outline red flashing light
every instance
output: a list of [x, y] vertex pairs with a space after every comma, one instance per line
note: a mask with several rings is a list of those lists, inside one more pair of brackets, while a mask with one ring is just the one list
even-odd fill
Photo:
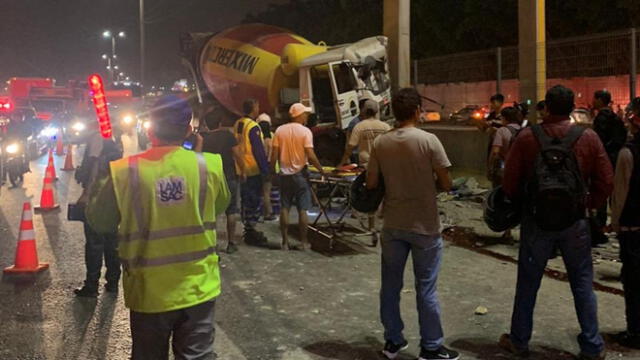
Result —
[[9, 100], [5, 101], [7, 102], [0, 102], [0, 111], [4, 112], [8, 112], [13, 110], [13, 103]]
[[103, 82], [100, 76], [96, 74], [89, 76], [89, 81], [90, 91], [96, 112], [98, 122], [99, 122], [100, 131], [103, 138], [108, 139], [112, 138], [112, 130], [105, 93]]

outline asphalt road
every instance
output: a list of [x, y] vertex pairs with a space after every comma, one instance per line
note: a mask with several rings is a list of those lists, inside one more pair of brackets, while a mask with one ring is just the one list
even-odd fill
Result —
[[[314, 251], [307, 252], [275, 250], [279, 240], [277, 223], [261, 225], [269, 237], [271, 248], [261, 248], [244, 245], [233, 255], [222, 254], [223, 293], [218, 302], [216, 312], [217, 329], [216, 350], [222, 360], [304, 360], [308, 359], [375, 360], [383, 343], [381, 327], [378, 320], [379, 250], [357, 245], [359, 239], [330, 251], [324, 238], [312, 236]], [[16, 280], [3, 276], [0, 285], [0, 360], [31, 359], [127, 359], [130, 347], [128, 312], [123, 306], [122, 295], [101, 294], [97, 300], [74, 298], [72, 290], [81, 284], [84, 277], [83, 248], [84, 239], [81, 224], [66, 221], [66, 210], [34, 216], [40, 260], [51, 263], [50, 269], [34, 278]], [[515, 284], [515, 265], [447, 243], [439, 287], [447, 343], [462, 352], [464, 359], [509, 359], [508, 355], [500, 351], [495, 344], [500, 334], [508, 329]], [[575, 338], [578, 330], [569, 284], [546, 277], [539, 295], [533, 344], [534, 359], [570, 359], [578, 351]], [[26, 176], [24, 185], [17, 189], [2, 188], [0, 195], [0, 268], [12, 265], [22, 202], [30, 198], [38, 203], [46, 157], [32, 163], [33, 173]], [[412, 274], [408, 263], [402, 305], [410, 348], [400, 359], [414, 359], [418, 352], [418, 334]], [[624, 303], [621, 296], [598, 292], [601, 329], [607, 334], [624, 328]], [[73, 174], [58, 171], [57, 196], [62, 209], [79, 195], [80, 189], [73, 179]], [[608, 359], [640, 359], [640, 354], [612, 346]], [[484, 317], [473, 314], [477, 306], [486, 306], [489, 311]], [[64, 159], [56, 156], [56, 168], [62, 167]]]

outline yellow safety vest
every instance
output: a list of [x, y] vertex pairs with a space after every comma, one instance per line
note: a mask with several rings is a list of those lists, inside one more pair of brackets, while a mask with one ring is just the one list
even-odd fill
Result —
[[[254, 128], [260, 126], [252, 119], [247, 117], [243, 117], [236, 122], [234, 126], [234, 132], [240, 148], [245, 169], [245, 175], [248, 177], [255, 176], [260, 174], [260, 169], [254, 156], [251, 142], [249, 137], [250, 131]], [[262, 130], [259, 137], [263, 140]]]
[[145, 313], [158, 313], [190, 307], [211, 300], [220, 294], [220, 279], [216, 246], [215, 218], [228, 207], [230, 195], [225, 179], [221, 157], [216, 154], [205, 154], [188, 151], [180, 147], [163, 147], [151, 149], [141, 154], [116, 161], [111, 163], [111, 175], [121, 218], [118, 231], [119, 253], [124, 268], [123, 281], [125, 305], [133, 311]]

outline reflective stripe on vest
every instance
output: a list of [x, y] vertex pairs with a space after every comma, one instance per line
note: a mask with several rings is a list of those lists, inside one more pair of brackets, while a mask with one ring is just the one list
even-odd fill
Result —
[[162, 257], [150, 258], [137, 257], [131, 260], [120, 260], [126, 269], [133, 269], [146, 267], [170, 265], [175, 264], [194, 261], [203, 259], [210, 255], [215, 254], [216, 250], [214, 247], [210, 247], [204, 250], [187, 253], [166, 256]]

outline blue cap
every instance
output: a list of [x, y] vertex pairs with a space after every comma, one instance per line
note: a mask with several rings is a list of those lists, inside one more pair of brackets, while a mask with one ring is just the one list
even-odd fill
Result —
[[189, 125], [192, 119], [192, 110], [187, 100], [174, 95], [166, 95], [157, 100], [150, 112], [150, 119], [153, 124], [176, 126], [185, 126]]

